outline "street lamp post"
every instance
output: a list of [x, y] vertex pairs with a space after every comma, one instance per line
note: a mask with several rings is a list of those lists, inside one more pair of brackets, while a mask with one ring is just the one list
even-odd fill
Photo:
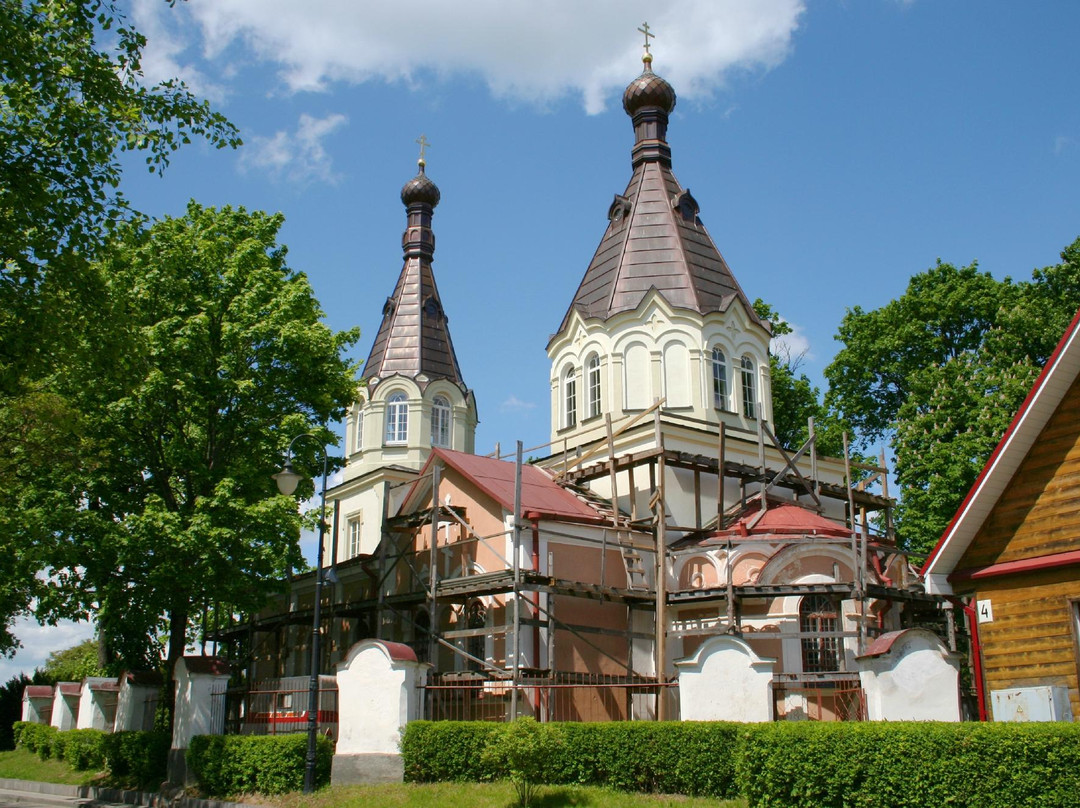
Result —
[[[327, 484], [328, 460], [324, 445], [321, 449], [323, 463], [315, 579], [308, 708], [307, 747], [303, 789], [303, 793], [312, 793], [315, 789], [315, 780], [318, 719], [320, 649], [320, 613], [323, 579], [322, 561], [325, 527], [325, 499]], [[272, 476], [282, 494], [290, 496], [294, 493], [302, 477], [292, 466], [293, 444], [302, 438], [317, 440], [314, 435], [304, 433], [293, 438], [286, 451], [282, 470]]]

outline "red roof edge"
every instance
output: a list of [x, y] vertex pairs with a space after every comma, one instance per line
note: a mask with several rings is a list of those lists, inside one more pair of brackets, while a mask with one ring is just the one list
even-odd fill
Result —
[[1074, 550], [1060, 553], [1019, 560], [957, 570], [947, 577], [950, 582], [974, 580], [996, 577], [1013, 573], [1018, 574], [1039, 571], [1080, 564], [1080, 550]]
[[1030, 407], [1032, 402], [1044, 384], [1073, 333], [1080, 324], [1080, 308], [1078, 310], [1031, 388], [1011, 422], [962, 502], [956, 511], [942, 535], [920, 569], [920, 575], [925, 575], [931, 564], [940, 552], [946, 540], [956, 527], [959, 520], [979, 490], [982, 484]]

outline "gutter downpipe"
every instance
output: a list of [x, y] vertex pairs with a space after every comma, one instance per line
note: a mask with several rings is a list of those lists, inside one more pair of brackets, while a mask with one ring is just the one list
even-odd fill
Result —
[[962, 609], [967, 618], [969, 630], [972, 641], [972, 653], [975, 685], [977, 698], [979, 720], [984, 722], [989, 720], [986, 706], [984, 673], [981, 656], [981, 643], [978, 630], [978, 624], [976, 608], [957, 597], [950, 596], [948, 600]]

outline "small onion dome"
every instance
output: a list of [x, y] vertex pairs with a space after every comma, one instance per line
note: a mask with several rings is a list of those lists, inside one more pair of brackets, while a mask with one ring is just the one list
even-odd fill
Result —
[[437, 185], [426, 176], [424, 169], [424, 163], [420, 161], [420, 169], [418, 174], [404, 185], [401, 192], [401, 199], [405, 206], [416, 204], [426, 204], [433, 208], [438, 205], [441, 195]]
[[676, 94], [670, 84], [664, 79], [652, 72], [651, 65], [651, 57], [645, 61], [645, 68], [642, 74], [628, 85], [623, 96], [623, 107], [628, 115], [633, 116], [638, 110], [649, 106], [658, 107], [668, 114], [672, 112], [676, 103]]

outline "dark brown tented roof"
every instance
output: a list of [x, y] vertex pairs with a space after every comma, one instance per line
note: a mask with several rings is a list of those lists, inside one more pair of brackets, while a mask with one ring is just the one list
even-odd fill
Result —
[[670, 150], [665, 139], [668, 115], [676, 101], [668, 83], [654, 74], [648, 61], [645, 72], [626, 89], [623, 105], [634, 121], [636, 141], [633, 150], [633, 175], [624, 193], [616, 196], [608, 212], [609, 225], [557, 333], [565, 330], [572, 311], [577, 310], [583, 317], [607, 319], [621, 312], [635, 310], [650, 290], [656, 289], [671, 306], [703, 314], [724, 311], [739, 298], [753, 321], [762, 323], [697, 215], [700, 208], [688, 190], [681, 186], [671, 170]]
[[422, 163], [419, 174], [402, 189], [402, 200], [407, 209], [407, 228], [403, 237], [404, 264], [393, 293], [384, 305], [382, 321], [367, 361], [362, 370], [364, 379], [400, 374], [413, 379], [424, 373], [429, 379], [446, 379], [464, 387], [464, 382], [450, 336], [447, 317], [443, 309], [431, 265], [434, 251], [434, 236], [431, 225], [433, 210], [440, 198], [438, 188], [425, 175]]

